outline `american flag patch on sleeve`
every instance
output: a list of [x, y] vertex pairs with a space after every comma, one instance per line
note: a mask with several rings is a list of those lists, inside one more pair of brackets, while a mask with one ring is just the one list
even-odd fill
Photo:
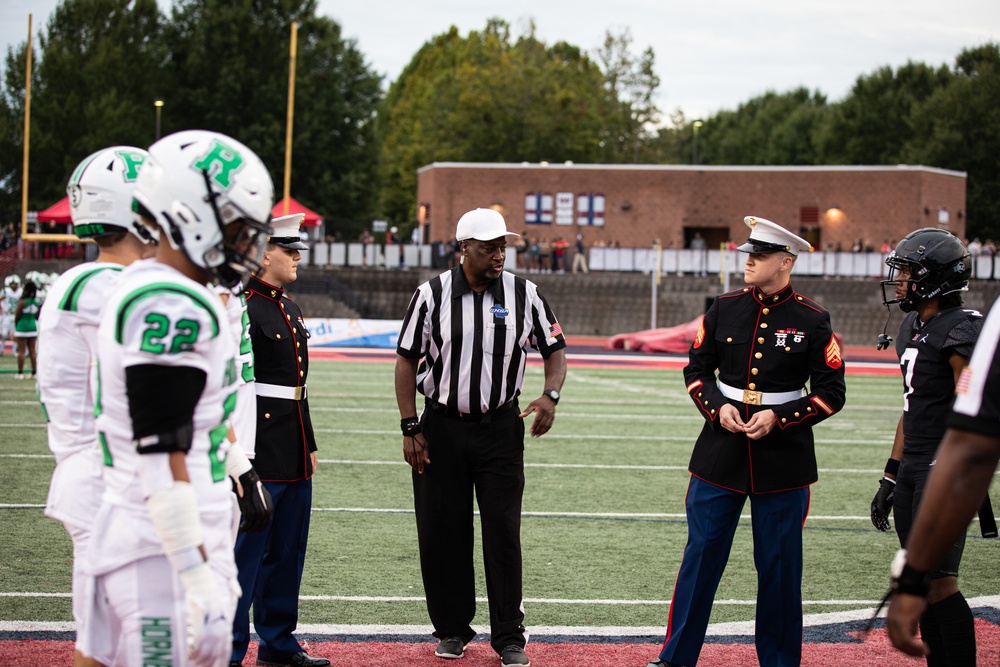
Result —
[[558, 322], [555, 322], [549, 326], [550, 337], [555, 337], [563, 334], [563, 330]]

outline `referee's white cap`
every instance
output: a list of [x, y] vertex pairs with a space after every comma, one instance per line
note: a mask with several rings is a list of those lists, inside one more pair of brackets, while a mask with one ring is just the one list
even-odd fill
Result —
[[460, 219], [457, 226], [456, 237], [458, 241], [473, 239], [484, 241], [490, 241], [507, 235], [519, 237], [521, 235], [507, 231], [504, 218], [498, 211], [487, 208], [478, 208], [464, 214]]
[[797, 256], [801, 252], [807, 252], [812, 249], [810, 243], [773, 222], [769, 220], [755, 216], [746, 216], [743, 221], [751, 230], [750, 236], [746, 243], [738, 247], [739, 251], [756, 254], [762, 254], [783, 251]]

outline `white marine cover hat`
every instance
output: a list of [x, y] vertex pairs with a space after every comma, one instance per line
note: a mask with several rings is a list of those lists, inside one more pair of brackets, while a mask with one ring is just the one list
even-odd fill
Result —
[[308, 250], [308, 246], [302, 242], [299, 232], [300, 226], [305, 217], [304, 213], [295, 213], [271, 219], [270, 223], [272, 231], [268, 242], [277, 246], [289, 249]]
[[463, 214], [458, 223], [456, 233], [456, 240], [461, 241], [471, 239], [476, 239], [482, 241], [490, 241], [506, 235], [518, 237], [521, 235], [508, 231], [503, 216], [496, 210], [485, 208], [478, 208]]
[[812, 247], [807, 241], [769, 220], [755, 216], [746, 216], [743, 221], [751, 230], [750, 236], [746, 243], [738, 247], [739, 251], [756, 254], [763, 254], [784, 251], [796, 256], [801, 252], [808, 252]]

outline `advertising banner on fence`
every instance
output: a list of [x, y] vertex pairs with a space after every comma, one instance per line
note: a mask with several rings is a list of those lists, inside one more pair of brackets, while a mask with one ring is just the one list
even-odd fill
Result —
[[305, 318], [305, 322], [310, 334], [309, 347], [370, 347], [395, 349], [402, 320], [373, 320], [338, 318]]

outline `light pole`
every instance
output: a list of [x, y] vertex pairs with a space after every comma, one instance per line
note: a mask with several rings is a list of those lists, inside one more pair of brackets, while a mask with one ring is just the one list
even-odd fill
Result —
[[161, 111], [164, 104], [164, 100], [160, 98], [154, 99], [155, 115], [155, 140], [160, 139], [161, 129]]
[[697, 149], [698, 143], [698, 133], [700, 128], [703, 124], [702, 120], [697, 120], [692, 123], [693, 131], [692, 160], [693, 165], [698, 165], [698, 153]]

